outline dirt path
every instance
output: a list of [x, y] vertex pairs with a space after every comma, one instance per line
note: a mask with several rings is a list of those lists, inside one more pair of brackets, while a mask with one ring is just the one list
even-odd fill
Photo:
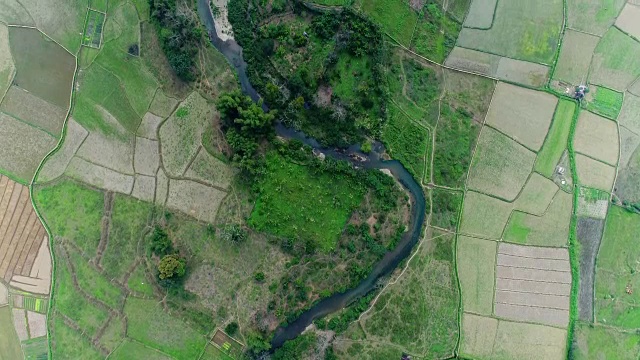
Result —
[[105, 191], [104, 196], [104, 209], [102, 221], [101, 236], [100, 241], [98, 245], [97, 252], [95, 258], [95, 262], [96, 266], [102, 269], [101, 263], [104, 252], [108, 244], [110, 231], [112, 213], [113, 209], [113, 205], [115, 196], [114, 192], [110, 191]]

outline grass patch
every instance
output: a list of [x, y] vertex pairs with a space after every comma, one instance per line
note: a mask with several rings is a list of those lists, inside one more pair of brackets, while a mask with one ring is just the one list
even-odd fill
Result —
[[535, 171], [539, 172], [548, 177], [552, 176], [559, 161], [568, 144], [568, 137], [576, 108], [576, 104], [572, 101], [561, 99], [558, 103], [551, 126], [543, 145], [537, 156], [534, 167]]
[[102, 192], [90, 189], [71, 181], [66, 180], [55, 184], [35, 189], [35, 202], [49, 227], [55, 236], [60, 236], [72, 242], [77, 246], [89, 257], [95, 256], [100, 237], [102, 217], [104, 206], [104, 197]]
[[592, 86], [590, 91], [595, 92], [593, 99], [588, 101], [586, 105], [586, 108], [591, 111], [611, 119], [617, 119], [622, 107], [623, 99], [623, 94], [621, 93], [604, 87]]
[[24, 360], [43, 360], [48, 359], [48, 351], [49, 349], [48, 344], [47, 337], [42, 337], [38, 338], [32, 339], [22, 342], [22, 347], [24, 355]]
[[156, 300], [144, 300], [131, 297], [127, 299], [125, 307], [125, 313], [128, 319], [127, 335], [132, 338], [154, 348], [156, 348], [174, 357], [184, 359], [197, 359], [207, 343], [204, 335], [197, 332], [180, 320], [172, 316], [165, 312]]
[[353, 182], [341, 177], [337, 177], [327, 173], [315, 174], [307, 167], [289, 162], [277, 155], [269, 154], [267, 160], [267, 173], [264, 179], [260, 184], [260, 195], [249, 220], [250, 225], [260, 231], [264, 231], [298, 241], [312, 241], [320, 249], [325, 252], [335, 249], [339, 235], [345, 226], [350, 215], [361, 202], [364, 195], [364, 189]]
[[408, 3], [402, 0], [366, 0], [361, 2], [361, 10], [372, 18], [375, 22], [381, 26], [384, 31], [404, 46], [409, 47], [411, 42], [412, 37], [415, 26], [418, 20], [418, 13], [410, 7]]
[[[71, 271], [65, 257], [61, 256], [56, 268], [55, 274], [56, 282], [56, 296], [54, 302], [54, 309], [76, 322], [82, 331], [91, 336], [95, 336], [99, 328], [106, 322], [109, 317], [109, 313], [104, 309], [95, 305], [78, 292], [74, 286]], [[61, 255], [65, 250], [61, 247], [57, 247], [56, 252]]]
[[109, 359], [119, 360], [136, 359], [161, 360], [169, 360], [173, 358], [158, 351], [143, 345], [143, 344], [127, 339], [109, 356]]
[[640, 357], [640, 336], [637, 334], [620, 332], [614, 329], [591, 324], [581, 323], [577, 323], [575, 329], [575, 335], [570, 350], [573, 359], [577, 360], [598, 359], [634, 359]]
[[109, 321], [109, 323], [103, 333], [99, 340], [101, 346], [105, 348], [110, 351], [114, 350], [121, 344], [125, 337], [125, 326], [123, 318], [119, 317], [112, 317]]
[[420, 354], [428, 358], [445, 358], [453, 353], [455, 348], [459, 329], [457, 314], [459, 295], [454, 266], [454, 243], [452, 234], [441, 237], [442, 233], [435, 231], [433, 240], [429, 240], [421, 246], [418, 253], [410, 262], [407, 270], [396, 284], [389, 287], [378, 299], [371, 312], [367, 314], [361, 323], [367, 334], [367, 340], [375, 341], [383, 339], [412, 353]]
[[382, 138], [387, 150], [393, 158], [400, 161], [414, 177], [419, 182], [425, 175], [425, 160], [431, 139], [429, 130], [415, 124], [408, 118], [396, 107], [392, 105], [389, 108], [389, 119], [383, 131]]
[[453, 231], [457, 229], [459, 215], [463, 199], [463, 192], [445, 190], [440, 188], [432, 188], [432, 212], [431, 225], [447, 229]]
[[110, 283], [102, 274], [87, 263], [87, 260], [74, 250], [68, 250], [68, 254], [78, 280], [78, 285], [85, 291], [114, 309], [120, 309], [124, 302], [125, 297], [121, 289]]
[[640, 327], [640, 306], [635, 305], [640, 299], [640, 277], [636, 260], [640, 255], [640, 249], [635, 244], [637, 240], [637, 235], [640, 231], [640, 216], [629, 212], [619, 206], [611, 206], [605, 228], [604, 235], [597, 260], [595, 291], [595, 313], [597, 321], [608, 325], [617, 326], [627, 329], [635, 329]]
[[138, 245], [144, 235], [145, 231], [153, 212], [153, 205], [130, 197], [117, 194], [114, 199], [111, 224], [108, 244], [103, 256], [101, 263], [106, 275], [111, 278], [122, 279], [129, 270], [134, 260], [138, 254]]
[[132, 291], [141, 294], [145, 296], [154, 296], [154, 288], [148, 279], [146, 275], [146, 268], [143, 264], [139, 264], [131, 274], [128, 280], [127, 287]]
[[87, 339], [65, 324], [63, 318], [57, 314], [51, 322], [53, 326], [52, 333], [52, 354], [54, 359], [77, 359], [95, 360], [104, 359], [104, 356], [94, 349], [88, 339]]
[[443, 63], [446, 58], [455, 45], [459, 33], [461, 29], [460, 23], [456, 21], [447, 13], [442, 11], [440, 5], [434, 3], [430, 3], [423, 8], [418, 21], [411, 47], [415, 52], [428, 58], [438, 63]]

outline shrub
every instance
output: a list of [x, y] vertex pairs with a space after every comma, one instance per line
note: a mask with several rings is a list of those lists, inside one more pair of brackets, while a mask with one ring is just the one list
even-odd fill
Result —
[[263, 282], [265, 279], [265, 274], [262, 272], [258, 272], [254, 275], [254, 279], [258, 282]]
[[177, 254], [173, 254], [171, 255], [167, 255], [162, 258], [158, 265], [159, 277], [162, 280], [177, 277], [181, 277], [185, 275], [186, 271], [186, 261]]
[[150, 248], [153, 254], [160, 256], [166, 255], [174, 252], [173, 245], [167, 234], [163, 229], [159, 227], [155, 227], [151, 236], [151, 241]]
[[237, 322], [232, 322], [225, 326], [225, 333], [226, 333], [231, 336], [234, 336], [237, 332], [239, 330], [239, 326]]

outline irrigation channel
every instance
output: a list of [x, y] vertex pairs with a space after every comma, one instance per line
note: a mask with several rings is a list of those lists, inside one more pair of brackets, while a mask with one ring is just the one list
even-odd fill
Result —
[[[302, 313], [297, 319], [286, 326], [277, 329], [271, 344], [274, 349], [282, 346], [284, 342], [293, 339], [302, 333], [314, 320], [335, 312], [344, 308], [360, 297], [365, 295], [376, 287], [379, 279], [392, 273], [402, 260], [406, 259], [410, 254], [414, 246], [418, 243], [425, 218], [426, 203], [422, 188], [398, 160], [383, 160], [381, 156], [385, 148], [379, 143], [374, 144], [373, 149], [369, 154], [362, 153], [358, 144], [352, 146], [347, 149], [334, 149], [324, 148], [314, 139], [306, 136], [303, 132], [288, 128], [278, 122], [276, 129], [277, 135], [290, 139], [297, 139], [310, 146], [315, 150], [337, 159], [349, 161], [355, 166], [367, 168], [386, 169], [395, 177], [410, 194], [411, 200], [411, 212], [409, 229], [394, 250], [387, 253], [380, 262], [375, 265], [371, 273], [356, 287], [345, 292], [333, 295], [320, 301], [308, 310]], [[212, 44], [226, 57], [236, 70], [243, 92], [251, 97], [254, 101], [258, 101], [260, 97], [256, 90], [252, 87], [246, 74], [247, 65], [242, 56], [242, 48], [232, 39], [223, 42], [217, 35], [213, 18], [209, 4], [209, 0], [198, 0], [198, 12], [209, 33]]]

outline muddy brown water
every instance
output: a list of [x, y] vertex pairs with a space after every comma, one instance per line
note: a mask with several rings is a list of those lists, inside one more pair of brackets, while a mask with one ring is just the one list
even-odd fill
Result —
[[[356, 166], [373, 169], [386, 169], [409, 192], [411, 200], [411, 212], [409, 229], [394, 250], [387, 253], [373, 268], [370, 274], [354, 288], [342, 293], [338, 293], [323, 299], [301, 314], [297, 319], [286, 326], [277, 329], [271, 343], [273, 350], [283, 345], [285, 341], [292, 340], [303, 332], [314, 320], [336, 312], [344, 308], [362, 296], [366, 295], [377, 287], [381, 279], [391, 274], [403, 260], [407, 258], [419, 240], [425, 219], [426, 202], [422, 188], [400, 162], [395, 160], [383, 160], [384, 147], [379, 143], [374, 144], [373, 149], [369, 154], [362, 153], [358, 144], [352, 146], [347, 149], [332, 149], [324, 148], [314, 139], [307, 136], [302, 132], [277, 124], [276, 131], [280, 136], [290, 139], [297, 139], [328, 156], [341, 160], [349, 161]], [[237, 72], [242, 91], [256, 101], [261, 98], [250, 82], [246, 74], [247, 65], [242, 56], [242, 48], [233, 40], [223, 41], [217, 37], [214, 20], [207, 0], [198, 0], [198, 12], [210, 35], [212, 44], [225, 56]], [[352, 154], [357, 154], [363, 161], [353, 160]]]

